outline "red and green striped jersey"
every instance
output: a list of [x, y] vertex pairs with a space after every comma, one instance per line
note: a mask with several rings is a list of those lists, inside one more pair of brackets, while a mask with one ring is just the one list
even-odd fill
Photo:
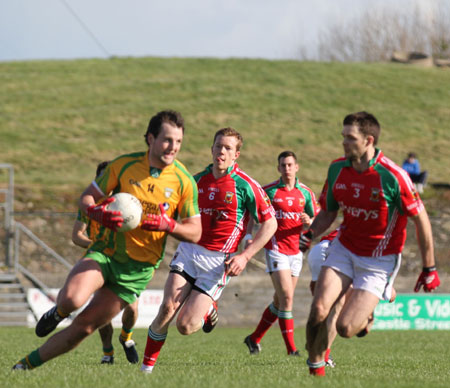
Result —
[[287, 255], [294, 255], [299, 253], [299, 240], [300, 234], [303, 228], [303, 224], [300, 217], [303, 212], [313, 218], [319, 211], [319, 207], [314, 194], [310, 188], [300, 182], [296, 179], [295, 187], [289, 191], [281, 178], [263, 187], [270, 199], [275, 210], [278, 227], [276, 232], [264, 247], [269, 250], [274, 250]]
[[345, 247], [357, 255], [377, 257], [390, 254], [397, 254], [402, 251], [406, 237], [406, 230], [407, 216], [415, 216], [425, 208], [407, 173], [384, 155], [380, 150], [376, 149], [376, 154], [369, 164], [369, 168], [361, 173], [354, 169], [349, 160], [342, 158], [333, 161], [329, 167], [328, 174], [319, 202], [323, 209], [329, 211], [342, 210], [344, 218], [338, 238]]
[[260, 185], [238, 167], [236, 163], [228, 169], [228, 174], [216, 180], [212, 172], [212, 163], [203, 171], [194, 176], [198, 186], [198, 201], [202, 224], [202, 235], [198, 244], [210, 250], [228, 253], [236, 252], [239, 244], [245, 233], [250, 215], [258, 224], [274, 217], [274, 210], [269, 199]]

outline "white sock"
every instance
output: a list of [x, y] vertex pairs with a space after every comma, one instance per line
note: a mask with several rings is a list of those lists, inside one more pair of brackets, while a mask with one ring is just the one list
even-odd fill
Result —
[[149, 374], [150, 373], [152, 373], [152, 371], [154, 367], [155, 366], [150, 366], [143, 364], [142, 364], [141, 368], [141, 372]]

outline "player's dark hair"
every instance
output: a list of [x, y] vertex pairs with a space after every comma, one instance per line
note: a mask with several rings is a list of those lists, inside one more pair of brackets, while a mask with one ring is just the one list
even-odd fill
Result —
[[293, 157], [297, 163], [297, 157], [295, 153], [291, 151], [282, 151], [278, 156], [278, 163], [280, 163], [280, 160], [289, 157]]
[[408, 153], [407, 157], [409, 158], [413, 158], [416, 159], [417, 158], [415, 153], [413, 152], [409, 152], [411, 153]]
[[103, 171], [106, 167], [111, 161], [103, 161], [97, 165], [96, 173], [95, 177], [97, 178]]
[[214, 137], [213, 144], [215, 143], [217, 137], [220, 136], [225, 136], [236, 137], [238, 141], [236, 146], [236, 150], [239, 151], [243, 144], [243, 139], [240, 133], [238, 132], [234, 129], [230, 127], [226, 127], [228, 128], [223, 128], [219, 130], [216, 132]]
[[361, 133], [366, 136], [371, 135], [374, 139], [374, 145], [378, 144], [378, 140], [381, 130], [380, 125], [375, 116], [367, 112], [363, 111], [361, 112], [353, 113], [346, 116], [343, 121], [343, 125], [356, 125]]
[[177, 127], [181, 127], [184, 135], [184, 120], [182, 116], [179, 112], [171, 110], [167, 110], [159, 112], [150, 119], [147, 131], [144, 136], [146, 142], [149, 146], [148, 138], [148, 134], [152, 134], [154, 138], [157, 138], [162, 128], [163, 123], [169, 123]]

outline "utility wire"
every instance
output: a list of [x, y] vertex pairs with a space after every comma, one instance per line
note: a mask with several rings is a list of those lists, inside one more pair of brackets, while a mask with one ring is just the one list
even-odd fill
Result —
[[112, 56], [103, 45], [100, 41], [88, 27], [83, 21], [69, 5], [66, 0], [60, 0], [61, 2], [67, 9], [75, 18], [81, 26], [93, 40], [100, 49], [107, 57], [111, 57]]

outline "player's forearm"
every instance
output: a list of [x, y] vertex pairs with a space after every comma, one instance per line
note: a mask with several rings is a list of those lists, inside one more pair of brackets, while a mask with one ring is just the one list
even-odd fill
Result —
[[313, 233], [313, 236], [316, 237], [320, 235], [326, 231], [329, 228], [336, 218], [337, 214], [337, 212], [338, 211], [334, 212], [325, 211], [322, 209], [317, 215], [312, 223], [309, 228]]
[[251, 259], [259, 250], [261, 250], [274, 234], [277, 229], [277, 222], [275, 217], [273, 217], [262, 223], [253, 240], [244, 250], [242, 253], [247, 259], [247, 261]]
[[92, 241], [86, 236], [82, 233], [78, 232], [72, 234], [72, 240], [74, 244], [83, 248], [88, 248]]
[[425, 209], [413, 218], [416, 226], [417, 241], [422, 257], [423, 267], [435, 267], [434, 248], [433, 243], [432, 230], [428, 215]]

